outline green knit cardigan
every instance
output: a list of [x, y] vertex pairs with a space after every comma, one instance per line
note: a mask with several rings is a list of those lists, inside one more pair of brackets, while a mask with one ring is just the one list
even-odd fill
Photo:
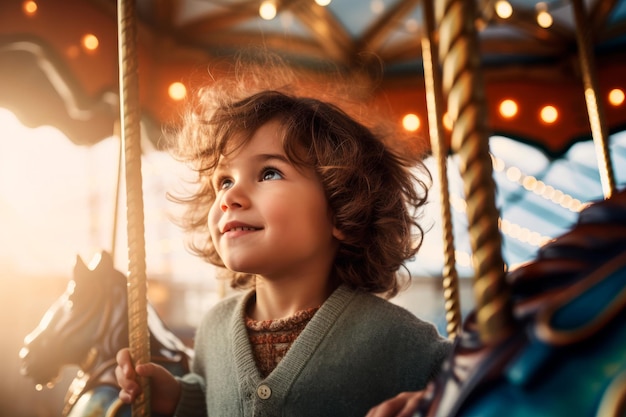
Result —
[[175, 415], [179, 417], [278, 416], [311, 417], [338, 416], [364, 416], [371, 407], [402, 392], [423, 389], [429, 380], [434, 377], [451, 349], [451, 343], [440, 336], [432, 324], [422, 321], [405, 309], [374, 295], [340, 286], [320, 308], [270, 375], [262, 379], [256, 366], [244, 321], [246, 302], [254, 292], [227, 298], [211, 309], [203, 319], [197, 331], [195, 342], [195, 356], [191, 373], [182, 377], [182, 395]]

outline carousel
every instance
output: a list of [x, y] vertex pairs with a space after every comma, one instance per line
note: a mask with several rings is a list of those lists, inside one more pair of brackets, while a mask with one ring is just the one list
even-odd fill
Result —
[[[162, 129], [178, 124], [179, 108], [187, 94], [208, 81], [207, 63], [229, 61], [238, 51], [252, 47], [275, 52], [300, 71], [310, 72], [322, 86], [337, 69], [357, 82], [361, 100], [388, 109], [389, 117], [411, 133], [410, 149], [426, 149], [433, 179], [433, 224], [423, 250], [406, 270], [439, 288], [442, 332], [455, 344], [438, 377], [422, 395], [414, 416], [626, 416], [626, 155], [626, 0], [565, 0], [538, 2], [534, 0], [375, 0], [356, 3], [346, 0], [117, 0], [13, 1], [0, 4], [0, 107], [29, 129], [51, 126], [63, 133], [72, 146], [92, 149], [113, 136], [119, 145], [118, 158], [112, 161], [115, 207], [102, 248], [90, 262], [77, 255], [66, 290], [49, 304], [30, 313], [35, 320], [13, 320], [14, 311], [3, 312], [5, 328], [25, 324], [18, 348], [1, 352], [21, 369], [20, 383], [39, 387], [25, 395], [7, 383], [0, 398], [2, 414], [22, 416], [151, 416], [149, 386], [143, 381], [145, 394], [129, 407], [119, 403], [113, 374], [115, 352], [129, 345], [134, 360], [160, 362], [178, 376], [188, 371], [193, 354], [189, 337], [167, 319], [168, 288], [152, 280], [151, 257], [145, 254], [151, 225], [145, 221], [146, 153], [159, 151]], [[5, 286], [23, 285], [22, 297], [37, 293], [37, 289], [12, 276], [19, 270], [6, 255], [1, 259]], [[71, 372], [57, 402], [44, 395], [67, 367]], [[2, 161], [8, 164], [12, 147], [10, 138], [2, 141]], [[0, 185], [18, 182], [9, 170], [1, 170]], [[16, 241], [9, 235], [0, 241], [7, 255]], [[3, 306], [16, 306], [7, 288]], [[125, 225], [123, 245], [118, 235], [118, 223]], [[3, 217], [10, 205], [0, 199]]]

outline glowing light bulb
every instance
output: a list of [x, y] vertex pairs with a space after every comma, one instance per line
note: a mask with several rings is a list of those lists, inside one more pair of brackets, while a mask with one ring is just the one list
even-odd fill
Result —
[[545, 11], [540, 11], [537, 15], [536, 19], [539, 26], [543, 28], [549, 28], [553, 23], [553, 19], [549, 12]]
[[93, 51], [97, 49], [99, 45], [99, 41], [97, 37], [95, 35], [91, 34], [88, 34], [84, 35], [81, 42], [84, 48], [89, 51]]
[[505, 118], [510, 118], [514, 117], [517, 113], [518, 111], [518, 107], [517, 103], [513, 100], [509, 99], [505, 99], [500, 103], [499, 110], [500, 114]]
[[180, 82], [172, 82], [168, 88], [168, 94], [172, 99], [177, 101], [181, 100], [186, 97], [187, 91], [187, 90], [184, 84]]
[[496, 2], [495, 7], [496, 14], [501, 18], [503, 19], [507, 19], [512, 16], [513, 10], [511, 5], [508, 1], [504, 0], [500, 0]]
[[403, 117], [402, 122], [402, 124], [405, 130], [410, 131], [415, 131], [419, 129], [421, 123], [419, 118], [417, 115], [413, 114], [407, 114]]
[[34, 1], [24, 1], [22, 4], [22, 9], [25, 15], [29, 16], [34, 16], [38, 10], [38, 6], [36, 2]]
[[542, 121], [548, 124], [551, 124], [555, 122], [558, 118], [558, 111], [554, 106], [548, 105], [542, 108], [540, 112], [540, 116]]
[[609, 92], [608, 97], [609, 103], [614, 106], [619, 106], [624, 103], [625, 98], [625, 94], [623, 90], [619, 88], [614, 88]]
[[277, 13], [276, 5], [275, 5], [273, 1], [266, 0], [261, 3], [259, 10], [259, 16], [265, 20], [270, 20], [274, 19]]

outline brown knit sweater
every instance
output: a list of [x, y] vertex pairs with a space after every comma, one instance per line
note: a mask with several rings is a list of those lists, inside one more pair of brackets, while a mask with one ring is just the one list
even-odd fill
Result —
[[287, 352], [295, 340], [317, 311], [319, 307], [299, 311], [289, 317], [280, 319], [257, 321], [250, 318], [246, 318], [246, 326], [257, 366], [263, 378], [267, 377], [274, 369]]

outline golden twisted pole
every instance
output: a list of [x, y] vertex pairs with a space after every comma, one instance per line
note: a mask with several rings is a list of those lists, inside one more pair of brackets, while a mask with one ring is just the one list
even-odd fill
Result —
[[453, 128], [451, 142], [453, 151], [459, 155], [461, 175], [464, 183], [464, 192], [466, 199], [470, 241], [473, 252], [474, 278], [473, 286], [476, 303], [477, 326], [484, 344], [494, 344], [509, 334], [513, 327], [513, 319], [510, 296], [505, 280], [505, 271], [501, 248], [501, 237], [498, 227], [498, 212], [495, 206], [495, 185], [492, 175], [492, 164], [489, 153], [486, 120], [486, 102], [480, 68], [480, 57], [475, 23], [476, 11], [474, 0], [443, 0], [436, 1], [440, 40], [440, 58], [443, 68], [442, 84], [444, 92], [448, 94], [448, 112], [453, 122]]
[[437, 162], [437, 173], [440, 184], [440, 195], [444, 249], [443, 283], [447, 326], [446, 328], [449, 339], [454, 339], [459, 333], [461, 320], [458, 275], [455, 265], [456, 261], [450, 204], [449, 188], [447, 173], [447, 163], [448, 147], [443, 134], [443, 127], [442, 123], [444, 99], [442, 90], [440, 68], [436, 59], [438, 47], [434, 38], [435, 28], [435, 20], [433, 0], [423, 0], [423, 8], [425, 27], [422, 39], [422, 52], [430, 137], [432, 152]]
[[615, 178], [610, 156], [607, 126], [602, 102], [598, 99], [599, 92], [598, 81], [595, 72], [595, 66], [593, 56], [593, 43], [590, 25], [586, 24], [586, 14], [583, 0], [572, 0], [573, 11], [576, 25], [576, 36], [578, 45], [580, 62], [583, 75], [585, 97], [592, 136], [594, 141], [600, 174], [600, 178], [605, 198], [610, 198], [616, 189]]
[[[142, 183], [140, 133], [140, 114], [138, 76], [138, 63], [136, 47], [135, 7], [134, 0], [118, 0], [118, 40], [121, 128], [121, 136], [124, 150], [127, 203], [127, 223], [129, 266], [128, 281], [128, 304], [129, 346], [133, 363], [141, 362], [146, 363], [150, 361], [149, 333], [147, 323], [147, 282], [146, 275]], [[140, 378], [143, 393], [132, 403], [132, 417], [150, 417], [150, 400], [149, 381], [145, 378]]]

